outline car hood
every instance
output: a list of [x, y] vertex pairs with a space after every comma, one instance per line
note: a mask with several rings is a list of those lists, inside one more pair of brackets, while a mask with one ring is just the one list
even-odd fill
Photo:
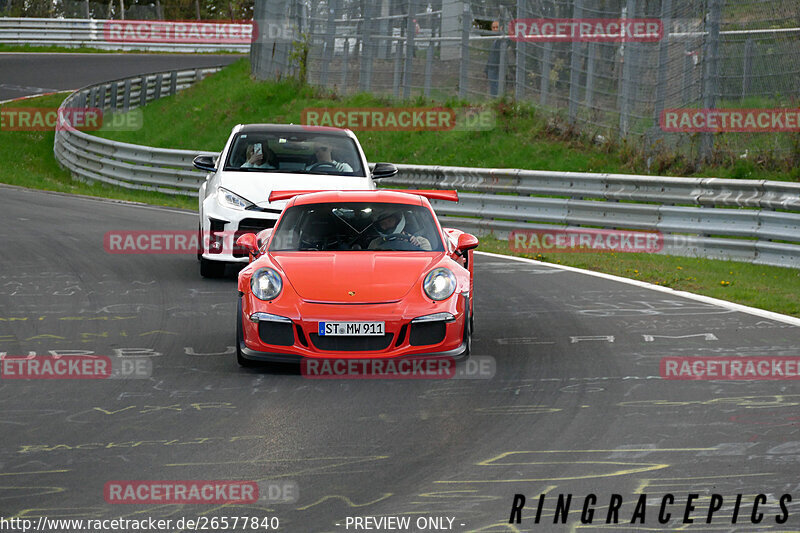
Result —
[[[275, 190], [357, 190], [376, 189], [370, 178], [364, 177], [319, 175], [263, 172], [265, 173], [249, 172], [226, 171], [221, 174], [219, 182], [220, 186], [229, 190], [260, 207], [267, 207], [271, 205], [268, 199], [270, 193]], [[285, 206], [285, 202], [279, 202], [281, 207]], [[274, 202], [273, 208], [278, 202]]]
[[283, 271], [291, 285], [303, 300], [317, 302], [359, 304], [368, 303], [394, 302], [403, 298], [426, 272], [438, 263], [442, 257], [442, 252], [390, 252], [350, 251], [346, 252], [280, 252], [271, 254], [272, 259]]

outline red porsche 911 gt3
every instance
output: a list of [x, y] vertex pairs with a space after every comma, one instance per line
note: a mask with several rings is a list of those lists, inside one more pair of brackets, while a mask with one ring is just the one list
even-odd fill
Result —
[[237, 243], [249, 251], [253, 261], [239, 273], [238, 288], [240, 294], [237, 321], [237, 360], [243, 367], [259, 363], [299, 362], [305, 358], [327, 359], [334, 358], [371, 359], [426, 355], [464, 357], [470, 352], [472, 325], [472, 250], [478, 246], [477, 238], [460, 230], [441, 228], [428, 199], [458, 200], [456, 191], [372, 191], [273, 191], [270, 201], [290, 199], [274, 229], [241, 236]]

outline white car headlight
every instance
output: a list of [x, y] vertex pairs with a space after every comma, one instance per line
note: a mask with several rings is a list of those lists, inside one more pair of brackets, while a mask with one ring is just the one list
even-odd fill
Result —
[[252, 275], [250, 284], [253, 294], [258, 298], [265, 301], [274, 299], [282, 292], [282, 280], [278, 272], [271, 268], [261, 268]]
[[240, 196], [224, 188], [220, 187], [217, 194], [218, 201], [221, 206], [236, 209], [243, 210], [250, 206], [254, 205], [253, 203], [248, 201]]
[[436, 268], [429, 273], [425, 278], [423, 284], [424, 291], [431, 299], [439, 301], [447, 299], [455, 292], [456, 286], [456, 279], [454, 274], [447, 268]]

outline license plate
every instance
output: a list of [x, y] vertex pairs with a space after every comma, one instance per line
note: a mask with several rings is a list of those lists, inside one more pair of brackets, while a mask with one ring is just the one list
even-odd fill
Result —
[[385, 322], [356, 322], [322, 321], [318, 323], [318, 336], [383, 336], [385, 333]]

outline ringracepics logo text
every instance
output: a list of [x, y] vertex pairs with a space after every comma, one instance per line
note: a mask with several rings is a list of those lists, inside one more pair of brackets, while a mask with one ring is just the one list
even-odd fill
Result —
[[[684, 496], [672, 494], [657, 495], [639, 494], [627, 499], [620, 494], [612, 494], [607, 498], [590, 493], [582, 497], [571, 494], [540, 494], [533, 510], [524, 517], [525, 521], [531, 520], [536, 524], [545, 523], [543, 512], [547, 509], [548, 517], [552, 515], [552, 524], [568, 524], [570, 512], [574, 515], [574, 521], [584, 525], [593, 524], [648, 524], [655, 525], [705, 523], [749, 524], [786, 523], [790, 517], [788, 504], [793, 501], [792, 494], [772, 495], [760, 494], [747, 496], [742, 494], [727, 496], [719, 494], [704, 495], [701, 500], [701, 493], [690, 493]], [[518, 493], [514, 495], [508, 524], [519, 524], [523, 522], [523, 511], [526, 507], [526, 496]]]

